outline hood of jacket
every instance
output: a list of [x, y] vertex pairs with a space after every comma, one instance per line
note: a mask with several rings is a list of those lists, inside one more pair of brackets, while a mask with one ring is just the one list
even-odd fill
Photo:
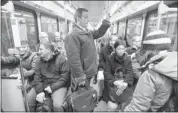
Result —
[[168, 77], [174, 80], [178, 81], [177, 68], [177, 52], [165, 52], [167, 53], [157, 55], [150, 59], [151, 62], [156, 59], [159, 60], [157, 59], [162, 59], [162, 60], [151, 68], [151, 70], [152, 70]]

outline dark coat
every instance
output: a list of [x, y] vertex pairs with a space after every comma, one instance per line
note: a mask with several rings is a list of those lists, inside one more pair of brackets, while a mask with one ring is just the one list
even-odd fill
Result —
[[38, 56], [37, 63], [35, 68], [35, 72], [33, 84], [36, 90], [37, 94], [41, 92], [49, 85], [51, 88], [52, 92], [53, 92], [58, 89], [62, 87], [67, 87], [70, 80], [69, 73], [69, 69], [67, 65], [67, 61], [66, 61], [64, 56], [60, 54], [57, 54], [54, 58], [47, 62], [45, 62], [39, 57]]
[[111, 46], [110, 47], [109, 42], [107, 45], [101, 48], [101, 51], [99, 55], [99, 70], [104, 70], [106, 65], [106, 63], [108, 60], [109, 55], [113, 52], [113, 50]]
[[67, 55], [67, 57], [70, 69], [71, 69], [71, 73], [74, 78], [84, 79], [85, 78], [93, 78], [91, 77], [97, 74], [98, 65], [97, 64], [97, 56], [96, 49], [95, 45], [94, 40], [103, 36], [107, 30], [109, 28], [110, 24], [108, 21], [104, 20], [100, 28], [97, 30], [89, 32], [85, 31], [78, 26], [79, 25], [74, 24], [72, 32], [65, 38], [65, 47]]
[[33, 69], [34, 70], [36, 64], [36, 60], [38, 56], [36, 55], [37, 54], [30, 51], [26, 52], [28, 53], [24, 53], [26, 54], [22, 56], [22, 62], [21, 60], [22, 66], [22, 67], [26, 69], [26, 70], [30, 70]]
[[117, 102], [121, 102], [125, 101], [130, 97], [132, 96], [133, 90], [132, 88], [134, 79], [133, 68], [132, 69], [131, 59], [129, 55], [128, 57], [125, 53], [122, 59], [118, 59], [116, 56], [116, 53], [114, 53], [110, 55], [109, 58], [108, 62], [106, 66], [105, 75], [106, 75], [105, 80], [107, 81], [109, 89], [109, 96], [111, 92], [111, 87], [113, 86], [113, 82], [117, 79], [115, 79], [115, 74], [114, 76], [115, 71], [118, 67], [122, 67], [122, 71], [125, 77], [124, 78], [124, 82], [128, 83], [128, 86], [121, 95], [117, 98]]
[[[106, 66], [106, 64], [108, 60], [109, 56], [113, 51], [112, 47], [108, 44], [110, 43], [106, 44], [103, 48], [102, 46], [101, 51], [99, 55], [99, 67], [98, 65], [99, 71], [104, 71]], [[109, 99], [108, 91], [109, 91], [107, 84], [107, 81], [104, 81], [104, 86], [103, 95], [103, 99], [104, 101], [108, 101]], [[105, 74], [104, 75], [105, 77]]]

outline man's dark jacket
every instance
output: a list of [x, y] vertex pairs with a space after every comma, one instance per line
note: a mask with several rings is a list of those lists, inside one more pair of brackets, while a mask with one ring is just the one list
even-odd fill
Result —
[[92, 31], [85, 31], [75, 24], [74, 24], [72, 32], [66, 37], [65, 42], [65, 47], [67, 55], [67, 57], [72, 76], [75, 78], [81, 79], [90, 78], [95, 75], [97, 74], [98, 65], [97, 64], [97, 55], [94, 40], [103, 36], [107, 30], [109, 28], [110, 24], [108, 21], [104, 20], [102, 23], [102, 24], [98, 30]]
[[60, 54], [58, 54], [54, 56], [53, 59], [50, 60], [46, 62], [44, 61], [39, 57], [38, 57], [35, 69], [35, 74], [33, 84], [35, 86], [36, 92], [37, 94], [44, 91], [44, 89], [48, 86], [50, 86], [53, 92], [58, 89], [62, 87], [67, 87], [69, 82], [70, 82], [69, 78], [69, 69], [67, 63], [67, 62], [64, 56]]

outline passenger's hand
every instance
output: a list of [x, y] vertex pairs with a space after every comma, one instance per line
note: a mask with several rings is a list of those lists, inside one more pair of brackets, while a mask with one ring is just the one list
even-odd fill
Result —
[[103, 71], [98, 71], [97, 78], [97, 80], [104, 80], [104, 76]]
[[121, 87], [123, 84], [123, 80], [116, 80], [118, 81], [114, 81], [114, 85], [118, 86], [116, 87]]
[[20, 74], [12, 74], [8, 77], [17, 77], [18, 79], [22, 77], [21, 76]]
[[49, 86], [44, 89], [44, 90], [48, 92], [48, 93], [52, 93], [51, 87]]
[[109, 21], [111, 16], [110, 13], [108, 13], [105, 20]]
[[131, 59], [135, 58], [136, 54], [134, 53], [131, 54]]
[[84, 86], [85, 86], [86, 75], [76, 78], [75, 79], [77, 86], [77, 87]]
[[154, 66], [154, 64], [152, 63], [148, 65], [149, 69], [153, 68]]
[[40, 93], [36, 96], [36, 100], [40, 103], [44, 103], [43, 102], [46, 98], [45, 99], [45, 94], [46, 93], [42, 92]]

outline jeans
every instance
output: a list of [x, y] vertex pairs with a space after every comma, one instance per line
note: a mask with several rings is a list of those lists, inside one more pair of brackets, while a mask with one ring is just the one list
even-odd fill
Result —
[[[67, 93], [67, 88], [65, 87], [63, 87], [55, 91], [51, 94], [51, 97], [53, 101], [53, 108], [55, 109], [52, 109], [56, 112], [64, 111], [62, 109], [62, 104]], [[37, 96], [36, 92], [34, 88], [32, 88], [27, 94], [28, 102], [30, 110], [30, 112], [35, 112], [36, 106], [36, 94]]]
[[36, 106], [36, 92], [34, 88], [33, 88], [27, 93], [27, 97], [29, 106], [30, 112], [35, 112]]
[[63, 111], [62, 106], [62, 105], [67, 93], [67, 88], [65, 87], [63, 87], [53, 92], [51, 96], [53, 101], [53, 105], [54, 109], [53, 108], [54, 112], [58, 112]]

